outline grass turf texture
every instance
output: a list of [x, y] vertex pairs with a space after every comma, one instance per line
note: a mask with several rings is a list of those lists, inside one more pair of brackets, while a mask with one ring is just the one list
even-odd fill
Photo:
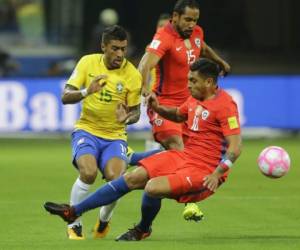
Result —
[[[184, 206], [173, 201], [165, 199], [160, 213], [154, 223], [152, 236], [145, 241], [132, 243], [120, 242], [115, 242], [114, 238], [139, 221], [140, 211], [141, 191], [135, 191], [121, 199], [113, 217], [110, 233], [107, 238], [100, 240], [91, 239], [91, 230], [98, 214], [98, 209], [84, 214], [84, 230], [87, 240], [83, 241], [71, 241], [66, 238], [66, 225], [60, 218], [52, 216], [45, 212], [42, 206], [45, 201], [68, 202], [70, 189], [77, 175], [71, 164], [71, 154], [70, 141], [65, 139], [55, 140], [35, 140], [31, 139], [17, 140], [0, 139], [0, 175], [1, 181], [0, 198], [0, 249], [125, 249], [157, 249], [207, 249], [214, 250], [241, 249], [245, 250], [252, 249], [300, 249], [300, 180], [300, 166], [299, 141], [295, 139], [259, 140], [244, 140], [243, 153], [234, 168], [227, 181], [214, 196], [199, 204], [205, 214], [205, 218], [201, 223], [185, 222], [181, 215]], [[276, 145], [284, 147], [289, 153], [292, 161], [291, 171], [281, 179], [269, 179], [260, 173], [256, 163], [256, 159], [260, 151], [268, 145]], [[143, 150], [143, 141], [131, 141], [130, 145], [136, 150]], [[94, 189], [103, 183], [99, 175]]]

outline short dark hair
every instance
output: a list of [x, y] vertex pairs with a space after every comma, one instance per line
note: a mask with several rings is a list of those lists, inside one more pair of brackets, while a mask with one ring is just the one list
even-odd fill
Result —
[[126, 30], [122, 27], [118, 25], [112, 25], [114, 26], [110, 26], [105, 29], [102, 34], [102, 42], [105, 44], [109, 43], [112, 40], [117, 40], [122, 41], [127, 40], [127, 34]]
[[175, 5], [173, 11], [173, 12], [177, 12], [180, 16], [181, 15], [185, 12], [185, 8], [188, 7], [193, 8], [200, 9], [198, 2], [195, 0], [178, 0]]
[[190, 66], [190, 70], [193, 71], [197, 71], [198, 73], [198, 74], [202, 75], [207, 78], [209, 77], [213, 78], [215, 83], [217, 83], [218, 77], [222, 69], [218, 64], [211, 60], [206, 58], [201, 58], [203, 59], [198, 59]]

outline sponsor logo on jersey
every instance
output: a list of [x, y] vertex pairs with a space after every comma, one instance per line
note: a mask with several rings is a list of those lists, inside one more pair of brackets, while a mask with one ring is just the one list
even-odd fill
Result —
[[231, 129], [235, 129], [239, 127], [239, 126], [236, 116], [231, 116], [233, 117], [229, 117], [228, 120], [229, 128]]
[[156, 50], [156, 48], [157, 50], [159, 46], [161, 42], [162, 41], [158, 40], [154, 39], [154, 41], [153, 39], [149, 47]]
[[188, 183], [189, 183], [192, 188], [193, 185], [191, 179], [188, 175], [186, 178], [186, 179]]

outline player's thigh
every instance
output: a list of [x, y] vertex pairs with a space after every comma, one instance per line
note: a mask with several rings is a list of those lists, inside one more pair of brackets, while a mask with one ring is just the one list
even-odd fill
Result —
[[212, 173], [210, 169], [206, 169], [204, 168], [202, 169], [196, 166], [197, 165], [195, 162], [194, 166], [189, 166], [189, 164], [186, 164], [184, 168], [178, 169], [173, 175], [169, 175], [168, 177], [169, 181], [174, 197], [180, 196], [189, 193], [195, 193], [199, 192], [203, 189], [206, 189], [203, 185], [204, 179], [204, 177]]
[[97, 171], [97, 160], [99, 156], [100, 152], [100, 150], [97, 145], [97, 141], [96, 137], [82, 130], [77, 130], [72, 133], [72, 145], [73, 165], [76, 167], [81, 171], [85, 171], [85, 170], [89, 172], [93, 171]]
[[170, 197], [172, 193], [172, 191], [168, 177], [169, 176], [159, 176], [161, 177], [156, 177], [149, 180], [146, 185], [145, 188], [145, 192], [151, 196], [161, 198]]
[[155, 154], [139, 161], [139, 165], [146, 169], [147, 173], [148, 173], [149, 179], [155, 178], [156, 177], [165, 176], [175, 172], [180, 166], [184, 165], [185, 161], [184, 157], [183, 152], [175, 150], [169, 150], [167, 151], [163, 151]]
[[121, 140], [116, 140], [108, 143], [108, 144], [102, 152], [101, 156], [99, 159], [99, 163], [100, 169], [104, 176], [107, 180], [115, 179], [116, 178], [125, 172], [127, 164], [127, 144], [125, 141]]

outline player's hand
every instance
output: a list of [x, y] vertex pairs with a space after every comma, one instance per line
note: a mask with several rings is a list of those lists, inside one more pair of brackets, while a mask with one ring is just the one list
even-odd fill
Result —
[[213, 173], [209, 175], [205, 177], [204, 176], [204, 181], [203, 186], [210, 190], [210, 191], [215, 192], [217, 189], [219, 184], [219, 180], [220, 176], [218, 175], [219, 174]]
[[123, 103], [118, 103], [116, 111], [116, 117], [118, 121], [118, 122], [122, 123], [126, 122], [127, 118], [130, 116], [130, 112], [128, 111], [128, 107]]
[[220, 64], [221, 68], [222, 66], [222, 70], [220, 74], [220, 75], [225, 77], [231, 70], [231, 66], [225, 61], [222, 61]]
[[146, 106], [147, 104], [147, 95], [148, 97], [151, 92], [152, 91], [149, 91], [148, 87], [144, 86], [143, 86], [141, 90], [141, 94], [144, 98], [143, 105]]
[[90, 85], [87, 90], [88, 95], [101, 91], [104, 86], [106, 85], [106, 81], [102, 81], [106, 79], [107, 79], [107, 75], [99, 75], [95, 77], [94, 77]]
[[156, 110], [156, 109], [159, 105], [159, 103], [155, 94], [156, 93], [151, 92], [153, 93], [151, 93], [145, 98], [148, 106], [154, 110]]

